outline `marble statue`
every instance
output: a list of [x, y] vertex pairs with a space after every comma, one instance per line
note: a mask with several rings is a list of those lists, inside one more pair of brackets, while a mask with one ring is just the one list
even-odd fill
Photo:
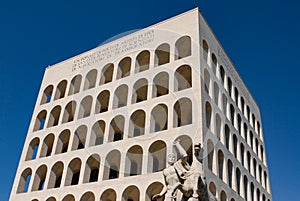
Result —
[[201, 145], [194, 145], [194, 151], [195, 159], [191, 165], [188, 162], [188, 156], [185, 150], [181, 145], [179, 140], [174, 142], [173, 146], [174, 146], [179, 156], [177, 161], [174, 153], [168, 154], [168, 162], [169, 166], [163, 170], [163, 173], [165, 181], [165, 185], [161, 192], [157, 194], [152, 197], [152, 201], [155, 201], [164, 196], [164, 201], [210, 201], [208, 193], [205, 179], [205, 175], [203, 170], [202, 157], [200, 156], [201, 150]]

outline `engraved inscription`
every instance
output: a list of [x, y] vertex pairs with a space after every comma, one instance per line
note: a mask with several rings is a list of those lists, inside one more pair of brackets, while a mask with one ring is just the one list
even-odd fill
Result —
[[94, 52], [87, 55], [78, 59], [74, 60], [72, 67], [72, 71], [75, 71], [83, 68], [92, 64], [93, 64], [109, 59], [118, 55], [119, 54], [128, 52], [141, 47], [145, 45], [154, 41], [154, 30], [153, 30], [130, 37], [132, 38], [127, 39], [116, 44], [111, 45], [105, 48], [103, 48], [99, 49]]

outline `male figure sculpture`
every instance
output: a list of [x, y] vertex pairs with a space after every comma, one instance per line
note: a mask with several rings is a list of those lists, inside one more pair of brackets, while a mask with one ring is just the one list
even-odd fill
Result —
[[176, 163], [175, 154], [172, 153], [168, 155], [168, 161], [169, 167], [165, 168], [163, 171], [163, 173], [166, 184], [160, 193], [153, 196], [152, 199], [154, 201], [164, 196], [166, 196], [165, 197], [164, 201], [172, 201], [176, 200], [175, 198], [178, 189], [181, 184], [177, 175], [177, 173], [174, 166], [175, 161]]
[[193, 162], [192, 166], [189, 165], [188, 160], [188, 156], [186, 152], [182, 146], [181, 146], [179, 141], [175, 141], [174, 146], [180, 158], [175, 162], [175, 154], [168, 154], [168, 162], [170, 166], [164, 169], [163, 173], [165, 180], [166, 185], [160, 193], [152, 197], [152, 200], [155, 201], [161, 197], [165, 196], [164, 201], [208, 201], [208, 196], [206, 187], [204, 174], [202, 164], [202, 160], [200, 160], [200, 145], [195, 145], [195, 156], [197, 160]]

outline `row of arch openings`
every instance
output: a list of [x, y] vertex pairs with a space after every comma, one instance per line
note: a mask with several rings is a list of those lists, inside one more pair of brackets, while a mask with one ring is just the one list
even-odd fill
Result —
[[[175, 60], [181, 59], [187, 57], [191, 55], [191, 38], [188, 36], [183, 36], [176, 41], [175, 46]], [[154, 65], [159, 66], [170, 62], [170, 45], [167, 43], [163, 43], [156, 48], [155, 53]], [[141, 72], [149, 69], [150, 61], [150, 51], [144, 50], [139, 53], [136, 57], [135, 64], [135, 73]], [[132, 60], [130, 57], [122, 58], [118, 64], [116, 79], [120, 79], [129, 76], [131, 70]], [[114, 65], [113, 63], [109, 63], [104, 66], [101, 72], [101, 77], [99, 83], [100, 85], [112, 82], [113, 77]], [[95, 87], [98, 73], [96, 69], [93, 69], [86, 74], [83, 84], [83, 90], [87, 90]], [[71, 80], [68, 95], [79, 93], [82, 82], [82, 75], [77, 75]], [[55, 100], [63, 98], [65, 96], [67, 88], [67, 81], [63, 80], [57, 85], [54, 97], [53, 99]], [[53, 85], [48, 85], [44, 90], [41, 99], [41, 104], [47, 103], [51, 101], [54, 87]]]
[[[191, 67], [187, 65], [183, 65], [178, 68], [175, 72], [175, 90], [178, 91], [186, 89], [192, 87], [192, 76]], [[169, 76], [167, 72], [162, 72], [154, 77], [153, 81], [153, 85], [152, 96], [153, 98], [169, 94]], [[148, 92], [148, 83], [147, 79], [143, 78], [135, 82], [133, 86], [133, 90], [131, 100], [132, 104], [140, 102], [147, 100]], [[115, 89], [114, 98], [112, 104], [112, 108], [118, 108], [126, 106], [128, 101], [128, 86], [124, 84]], [[95, 114], [102, 113], [108, 111], [110, 99], [110, 92], [107, 90], [103, 90], [97, 97], [95, 107]], [[77, 117], [79, 119], [87, 117], [91, 115], [92, 109], [93, 100], [92, 96], [87, 96], [81, 100]], [[75, 113], [77, 105], [76, 101], [70, 101], [65, 107], [63, 115], [61, 122], [64, 123], [70, 122], [74, 120]], [[47, 124], [47, 127], [57, 126], [59, 124], [62, 107], [60, 106], [56, 106], [51, 110]], [[37, 115], [33, 130], [34, 131], [42, 130], [44, 128], [47, 115], [47, 110], [43, 110]]]

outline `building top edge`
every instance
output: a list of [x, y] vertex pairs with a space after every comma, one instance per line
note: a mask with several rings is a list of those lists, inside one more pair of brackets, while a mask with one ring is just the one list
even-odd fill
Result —
[[52, 65], [48, 65], [45, 70], [56, 67], [64, 63], [74, 59], [82, 57], [85, 54], [91, 53], [92, 52], [99, 48], [100, 48], [111, 45], [113, 43], [117, 43], [115, 42], [121, 41], [129, 37], [144, 31], [147, 29], [150, 29], [168, 22], [185, 15], [196, 12], [200, 12], [198, 7], [197, 7], [180, 14], [179, 14], [156, 23], [146, 27], [139, 29], [137, 29], [130, 33], [120, 37], [118, 37], [114, 40], [109, 40], [109, 39], [105, 41], [100, 45], [96, 47], [80, 53], [74, 56], [72, 56], [62, 61], [56, 63]]
[[206, 19], [200, 10], [199, 11], [200, 16], [201, 16], [208, 27], [210, 32], [211, 32], [214, 38], [224, 54], [225, 54], [226, 58], [230, 64], [233, 68], [233, 69], [236, 74], [236, 78], [233, 79], [237, 80], [236, 79], [241, 82], [242, 86], [244, 89], [249, 95], [249, 97], [253, 103], [254, 103], [257, 110], [257, 114], [259, 115], [259, 118], [261, 118], [260, 109], [258, 105], [256, 100], [255, 99], [247, 86], [242, 78], [242, 77], [238, 71], [238, 70], [230, 58], [227, 54], [222, 44], [216, 35]]

